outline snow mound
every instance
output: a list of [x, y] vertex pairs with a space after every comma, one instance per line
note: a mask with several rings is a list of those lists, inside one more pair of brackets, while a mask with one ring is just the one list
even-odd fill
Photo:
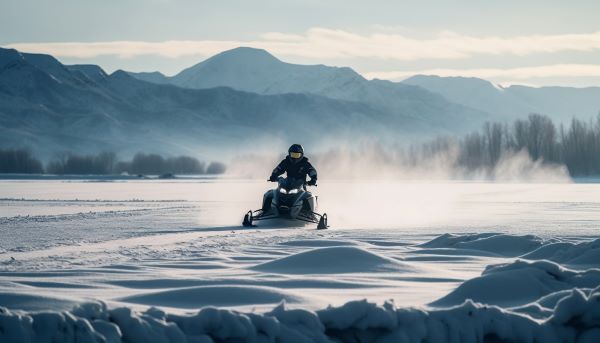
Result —
[[350, 246], [357, 245], [353, 242], [349, 241], [334, 240], [318, 239], [308, 239], [304, 240], [297, 240], [285, 241], [278, 244], [287, 246], [310, 247], [323, 247], [344, 246]]
[[450, 306], [460, 304], [467, 300], [502, 306], [516, 306], [528, 303], [554, 292], [575, 288], [594, 288], [600, 285], [600, 269], [591, 269], [584, 271], [578, 271], [570, 270], [550, 261], [540, 261], [530, 262], [519, 260], [512, 263], [488, 266], [481, 276], [466, 281], [452, 292], [431, 304], [435, 306]]
[[345, 246], [339, 247], [332, 247], [320, 248], [303, 252], [264, 263], [252, 267], [252, 269], [265, 272], [270, 272], [288, 274], [313, 274], [336, 273], [357, 273], [387, 271], [410, 271], [415, 269], [405, 263], [394, 260], [357, 247]]
[[136, 312], [129, 308], [109, 308], [102, 302], [81, 304], [69, 312], [49, 312], [31, 313], [11, 311], [0, 307], [0, 341], [5, 342], [128, 342], [134, 343], [163, 342], [408, 342], [575, 342], [596, 342], [600, 340], [600, 288], [587, 293], [578, 289], [574, 289], [562, 297], [546, 317], [536, 320], [528, 316], [500, 308], [467, 301], [458, 306], [446, 309], [397, 308], [392, 302], [378, 305], [364, 301], [351, 301], [340, 307], [330, 307], [316, 312], [299, 309], [288, 309], [283, 303], [265, 314], [247, 313], [209, 307], [192, 314], [170, 314], [152, 307], [144, 312]]
[[420, 247], [433, 248], [448, 248], [461, 249], [467, 252], [470, 250], [496, 254], [501, 256], [510, 257], [516, 257], [532, 251], [542, 246], [545, 242], [539, 237], [532, 235], [525, 235], [521, 236], [493, 233], [484, 233], [480, 234], [462, 235], [446, 234], [442, 235], [428, 242], [421, 244]]
[[446, 257], [451, 256], [476, 257], [474, 256], [483, 257], [504, 257], [496, 253], [480, 250], [469, 249], [451, 248], [436, 248], [428, 249], [426, 248], [424, 249], [415, 250], [414, 253], [422, 255], [442, 255]]
[[600, 238], [592, 241], [576, 244], [565, 242], [552, 243], [541, 247], [534, 251], [522, 256], [522, 258], [534, 260], [545, 259], [554, 261], [562, 264], [575, 265], [596, 266], [600, 266]]
[[157, 306], [162, 306], [184, 308], [197, 308], [210, 305], [215, 306], [233, 306], [259, 304], [275, 304], [285, 301], [291, 303], [298, 303], [306, 300], [301, 297], [277, 288], [261, 286], [219, 285], [221, 286], [205, 286], [182, 288], [171, 290], [148, 293], [121, 298], [120, 300], [124, 302]]

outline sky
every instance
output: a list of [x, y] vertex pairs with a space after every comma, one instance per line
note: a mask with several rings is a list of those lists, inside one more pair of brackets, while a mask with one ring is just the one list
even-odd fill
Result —
[[367, 78], [378, 78], [398, 81], [416, 74], [480, 77], [502, 85], [519, 84], [529, 85], [600, 86], [600, 1], [509, 0], [499, 1], [472, 0], [438, 1], [429, 0], [413, 1], [270, 0], [262, 1], [228, 0], [2, 0], [0, 7], [0, 46], [14, 48], [22, 51], [52, 54], [65, 64], [99, 64], [109, 73], [119, 69], [131, 71], [159, 71], [170, 76], [219, 52], [239, 46], [264, 48], [283, 61], [302, 64], [323, 64], [335, 66], [349, 66]]

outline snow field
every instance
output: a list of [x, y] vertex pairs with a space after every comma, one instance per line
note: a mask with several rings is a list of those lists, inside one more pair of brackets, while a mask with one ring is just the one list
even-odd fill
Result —
[[[210, 180], [199, 182], [79, 182], [1, 183], [0, 198], [0, 246], [0, 342], [100, 341], [117, 342], [424, 342], [595, 342], [600, 340], [600, 240], [597, 235], [600, 204], [595, 187], [583, 188], [579, 185], [443, 184], [433, 187], [429, 184], [390, 185], [381, 192], [403, 198], [388, 207], [398, 209], [388, 217], [368, 206], [370, 213], [378, 218], [370, 226], [355, 202], [359, 198], [346, 183], [323, 187], [323, 204], [337, 225], [325, 232], [284, 222], [265, 223], [258, 228], [244, 229], [238, 225], [245, 210], [256, 206], [258, 196], [236, 198], [235, 193], [261, 195], [265, 184]], [[428, 202], [414, 193], [435, 191], [444, 190], [424, 215], [416, 212]], [[362, 195], [379, 194], [380, 184], [359, 186]]]
[[[173, 281], [171, 290], [153, 291], [119, 299], [121, 304], [145, 304], [153, 307], [144, 309], [99, 301], [81, 302], [30, 296], [10, 292], [0, 295], [0, 303], [7, 304], [12, 299], [12, 308], [26, 304], [45, 304], [50, 308], [72, 307], [64, 311], [0, 309], [0, 337], [12, 342], [44, 341], [185, 342], [247, 341], [252, 342], [328, 342], [345, 341], [368, 342], [478, 342], [498, 340], [514, 342], [594, 342], [600, 338], [600, 269], [570, 269], [544, 258], [567, 255], [575, 248], [583, 255], [592, 255], [598, 248], [594, 241], [575, 244], [561, 244], [562, 248], [543, 249], [556, 244], [556, 239], [547, 242], [536, 236], [509, 236], [502, 234], [479, 235], [444, 235], [425, 243], [408, 246], [416, 252], [423, 247], [429, 251], [438, 249], [444, 251], [457, 242], [472, 242], [482, 250], [490, 247], [486, 244], [478, 244], [478, 240], [497, 239], [505, 244], [532, 247], [523, 256], [538, 256], [538, 260], [518, 259], [488, 266], [481, 274], [460, 284], [455, 290], [426, 306], [400, 307], [389, 301], [378, 304], [364, 300], [353, 300], [341, 305], [313, 310], [302, 308], [306, 301], [301, 292], [285, 291], [283, 287], [244, 285], [222, 285], [181, 287], [173, 280], [163, 280], [163, 285], [150, 285], [161, 280], [148, 280], [148, 287], [166, 288]], [[362, 273], [415, 273], [415, 269], [401, 268], [411, 264], [373, 253], [366, 249], [328, 239], [317, 240], [312, 244], [302, 239], [279, 244], [283, 246], [301, 247], [306, 250], [276, 258], [270, 262], [250, 265], [249, 269], [288, 274], [299, 273], [312, 263], [323, 261], [313, 275], [325, 272], [337, 276], [349, 274], [356, 276]], [[268, 311], [246, 311], [234, 309], [249, 304], [281, 303]], [[157, 305], [191, 310], [202, 307], [198, 312], [168, 312], [152, 306]], [[66, 284], [37, 285], [59, 288], [70, 287]], [[340, 268], [352, 264], [352, 269]], [[497, 245], [489, 249], [499, 251]], [[477, 257], [482, 254], [472, 249]], [[234, 306], [228, 310], [221, 306]]]

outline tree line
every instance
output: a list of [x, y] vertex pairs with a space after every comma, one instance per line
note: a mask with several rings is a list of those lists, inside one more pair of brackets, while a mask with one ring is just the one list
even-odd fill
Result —
[[[566, 125], [555, 125], [549, 117], [538, 114], [531, 114], [525, 119], [517, 120], [510, 124], [495, 122], [485, 123], [480, 130], [458, 137], [438, 137], [425, 143], [413, 145], [405, 149], [401, 149], [401, 156], [397, 163], [399, 168], [404, 165], [423, 166], [436, 157], [443, 156], [445, 163], [466, 171], [491, 171], [504, 158], [524, 151], [535, 161], [548, 164], [564, 165], [572, 176], [583, 176], [600, 175], [600, 115], [586, 122], [575, 118]], [[45, 166], [26, 149], [0, 149], [0, 173], [40, 173], [44, 172], [52, 174], [119, 174], [125, 172], [132, 174], [220, 174], [225, 172], [226, 166], [218, 162], [213, 162], [207, 165], [191, 156], [165, 157], [156, 154], [148, 154], [138, 153], [129, 161], [118, 160], [115, 153], [105, 152], [94, 155], [66, 154], [49, 162]]]
[[103, 152], [96, 154], [81, 155], [72, 153], [64, 154], [51, 160], [44, 166], [42, 162], [34, 157], [30, 150], [21, 148], [22, 149], [0, 149], [0, 173], [14, 173], [37, 174], [45, 173], [63, 175], [67, 174], [76, 175], [105, 175], [126, 173], [131, 174], [148, 174], [152, 175], [175, 174], [223, 174], [226, 170], [226, 165], [220, 162], [212, 162], [207, 164], [189, 156], [166, 157], [156, 154], [137, 153], [131, 160], [119, 160], [114, 152]]
[[509, 156], [522, 151], [528, 153], [532, 160], [544, 163], [564, 165], [568, 170], [571, 176], [583, 176], [600, 175], [600, 115], [588, 121], [579, 120], [575, 118], [567, 125], [555, 125], [549, 117], [539, 114], [530, 114], [527, 119], [516, 120], [511, 124], [506, 124], [495, 122], [486, 122], [480, 130], [458, 138], [440, 137], [425, 143], [411, 147], [408, 151], [409, 159], [415, 165], [434, 156], [451, 154], [455, 156], [454, 164], [468, 171], [493, 169], [503, 157]]

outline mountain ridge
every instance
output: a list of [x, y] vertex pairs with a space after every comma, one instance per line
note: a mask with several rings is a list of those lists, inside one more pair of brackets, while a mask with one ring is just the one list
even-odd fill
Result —
[[[597, 114], [600, 109], [600, 87], [575, 88], [558, 86], [532, 87], [516, 85], [508, 87], [500, 87], [486, 80], [473, 77], [442, 77], [434, 75], [416, 75], [397, 83], [380, 79], [368, 80], [348, 67], [330, 67], [322, 65], [301, 65], [284, 62], [263, 49], [240, 47], [219, 53], [184, 70], [172, 77], [163, 76], [157, 81], [132, 72], [133, 76], [156, 82], [176, 84], [181, 87], [198, 89], [222, 86], [261, 94], [310, 93], [337, 99], [360, 101], [385, 111], [412, 115], [416, 112], [427, 120], [436, 120], [435, 116], [441, 113], [449, 117], [446, 124], [458, 121], [474, 123], [468, 127], [474, 128], [486, 119], [505, 122], [524, 117], [531, 113], [545, 114], [561, 123], [575, 116], [587, 117]], [[428, 109], [423, 102], [428, 102], [434, 108]], [[402, 88], [402, 86], [413, 86], [418, 88]]]
[[[449, 101], [438, 94], [421, 87], [381, 80], [367, 80], [349, 67], [333, 67], [322, 65], [301, 65], [284, 62], [262, 49], [241, 47], [222, 52], [190, 67], [171, 77], [167, 77], [160, 82], [177, 85], [183, 88], [200, 89], [223, 86], [259, 94], [309, 93], [340, 100], [362, 102], [381, 111], [418, 119], [438, 124], [450, 131], [476, 127], [489, 118], [488, 114], [483, 111], [473, 109]], [[148, 78], [131, 72], [132, 76], [148, 80]], [[462, 121], [461, 125], [455, 124]]]
[[439, 94], [451, 101], [461, 103], [467, 106], [490, 113], [496, 117], [503, 117], [509, 120], [521, 118], [531, 113], [538, 113], [547, 115], [559, 122], [564, 122], [569, 120], [573, 117], [587, 118], [600, 113], [600, 87], [585, 87], [581, 88], [558, 86], [530, 87], [521, 85], [512, 85], [508, 87], [497, 87], [487, 80], [470, 77], [442, 77], [434, 75], [416, 75], [400, 82], [418, 86]]

